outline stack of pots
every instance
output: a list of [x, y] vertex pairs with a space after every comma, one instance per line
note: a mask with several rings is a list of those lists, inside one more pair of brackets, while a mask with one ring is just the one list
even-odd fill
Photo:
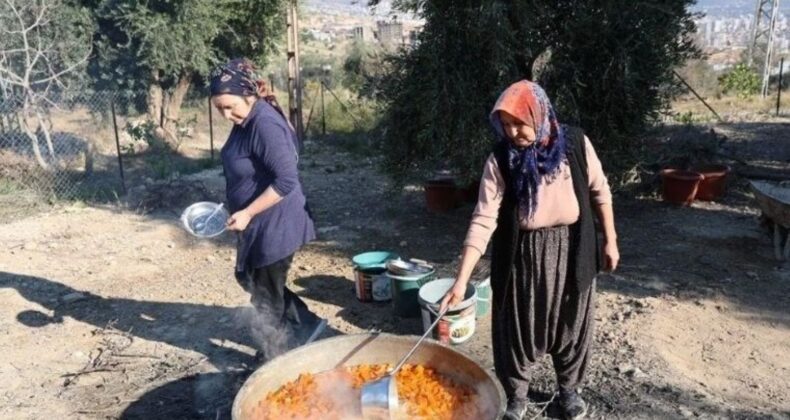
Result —
[[660, 173], [662, 180], [662, 195], [664, 200], [671, 203], [686, 206], [690, 205], [696, 199], [710, 201], [717, 200], [723, 196], [726, 188], [726, 178], [730, 171], [729, 167], [725, 165], [706, 165], [693, 167], [690, 171], [673, 168], [664, 169]]
[[387, 263], [386, 275], [390, 281], [390, 287], [392, 291], [392, 300], [394, 313], [398, 316], [408, 318], [415, 318], [420, 316], [420, 306], [418, 298], [419, 290], [423, 285], [435, 279], [436, 269], [424, 261], [416, 260], [405, 261], [398, 259], [394, 259]]

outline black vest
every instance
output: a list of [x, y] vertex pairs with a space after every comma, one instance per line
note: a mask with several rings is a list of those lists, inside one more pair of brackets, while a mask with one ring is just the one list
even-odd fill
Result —
[[[583, 130], [575, 127], [564, 127], [567, 141], [567, 156], [572, 178], [574, 191], [579, 204], [580, 216], [576, 223], [570, 225], [570, 252], [566, 285], [574, 285], [584, 294], [601, 268], [601, 255], [598, 243], [590, 195], [584, 137]], [[511, 274], [516, 253], [519, 231], [519, 207], [508, 163], [508, 151], [506, 142], [500, 141], [494, 147], [494, 155], [505, 183], [505, 191], [498, 215], [497, 226], [492, 238], [491, 284], [495, 294], [501, 295], [502, 287]]]

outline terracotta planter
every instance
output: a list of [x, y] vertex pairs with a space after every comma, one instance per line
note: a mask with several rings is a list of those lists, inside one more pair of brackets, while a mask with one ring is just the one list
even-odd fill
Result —
[[704, 178], [699, 184], [696, 196], [697, 199], [708, 201], [713, 201], [719, 199], [724, 195], [726, 188], [727, 175], [729, 174], [730, 170], [729, 166], [716, 164], [693, 167], [692, 171], [702, 174]]
[[480, 185], [480, 181], [474, 181], [468, 185], [464, 188], [459, 190], [461, 195], [462, 202], [472, 203], [476, 203], [478, 198], [479, 191]]
[[700, 183], [704, 177], [700, 173], [675, 169], [665, 169], [661, 171], [662, 185], [662, 192], [664, 200], [671, 203], [686, 206], [692, 203], [696, 195]]
[[427, 206], [429, 211], [440, 213], [446, 212], [456, 208], [460, 204], [459, 195], [459, 190], [452, 179], [438, 179], [436, 180], [430, 180], [425, 183], [424, 187]]

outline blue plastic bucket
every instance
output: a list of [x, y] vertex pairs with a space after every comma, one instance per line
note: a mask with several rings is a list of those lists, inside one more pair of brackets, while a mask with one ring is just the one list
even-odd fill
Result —
[[369, 268], [386, 268], [387, 261], [400, 258], [397, 254], [386, 251], [374, 251], [370, 252], [367, 252], [357, 255], [352, 258], [352, 262], [355, 268], [360, 268], [364, 269]]

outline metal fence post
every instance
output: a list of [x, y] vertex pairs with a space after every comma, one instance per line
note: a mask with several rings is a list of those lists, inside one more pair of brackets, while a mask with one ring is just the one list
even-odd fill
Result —
[[208, 106], [209, 126], [210, 148], [210, 157], [212, 163], [214, 160], [214, 151], [213, 120], [213, 112], [212, 107], [211, 98], [209, 95], [208, 102]]
[[783, 66], [784, 58], [782, 57], [780, 61], [780, 67], [778, 83], [777, 97], [776, 108], [776, 116], [779, 116], [782, 87], [783, 71]]
[[322, 119], [322, 133], [325, 137], [326, 133], [326, 123], [325, 112], [324, 91], [324, 83], [322, 80], [320, 85], [321, 87], [320, 91], [321, 95]]
[[127, 191], [126, 188], [122, 157], [120, 146], [116, 114], [114, 103], [116, 98], [111, 99], [111, 110], [113, 122], [114, 131], [116, 147], [117, 155], [118, 159], [120, 176], [121, 180], [122, 188], [124, 195], [125, 195]]

